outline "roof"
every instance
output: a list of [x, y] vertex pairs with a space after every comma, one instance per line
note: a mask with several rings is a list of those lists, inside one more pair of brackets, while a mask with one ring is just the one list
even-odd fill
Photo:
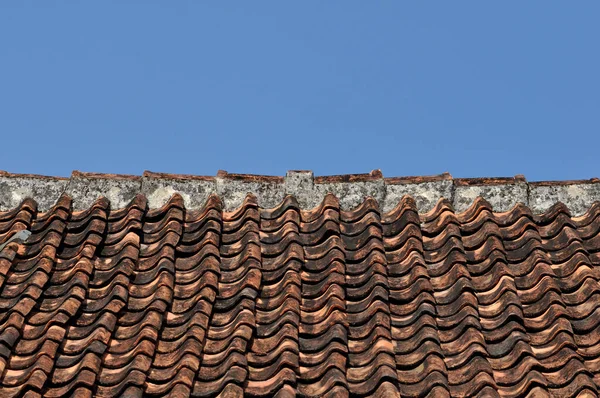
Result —
[[[31, 196], [0, 214], [0, 245], [22, 229], [32, 233], [24, 243], [10, 242], [0, 254], [0, 396], [139, 396], [145, 395], [199, 396], [469, 396], [596, 396], [600, 387], [600, 202], [592, 203], [578, 216], [564, 203], [554, 203], [541, 213], [531, 209], [537, 188], [549, 187], [554, 194], [547, 201], [569, 192], [593, 192], [596, 181], [543, 184], [526, 183], [524, 178], [466, 181], [442, 177], [383, 180], [382, 196], [362, 197], [358, 186], [382, 181], [380, 174], [311, 178], [314, 191], [329, 190], [312, 209], [300, 205], [301, 189], [268, 208], [266, 191], [234, 191], [235, 184], [268, 184], [275, 191], [298, 176], [255, 178], [223, 174], [214, 178], [167, 176], [132, 177], [78, 174], [55, 185], [47, 185], [47, 196], [60, 194], [45, 212]], [[430, 210], [422, 212], [414, 195], [401, 195], [392, 207], [389, 187], [447, 182], [453, 187], [451, 198], [438, 198]], [[527, 194], [507, 210], [495, 211], [493, 203], [504, 191], [525, 184]], [[186, 185], [219, 184], [219, 177], [227, 181], [200, 206]], [[96, 194], [110, 185], [133, 195], [124, 206], [115, 206], [116, 190], [111, 201]], [[182, 190], [170, 195], [160, 207], [150, 206], [152, 192], [169, 192], [163, 179]], [[4, 174], [2, 184], [20, 179], [47, 183], [48, 178]], [[472, 202], [460, 211], [455, 208], [463, 198], [474, 196]], [[33, 184], [28, 189], [43, 200], [46, 194]], [[460, 195], [473, 187], [482, 195]]]

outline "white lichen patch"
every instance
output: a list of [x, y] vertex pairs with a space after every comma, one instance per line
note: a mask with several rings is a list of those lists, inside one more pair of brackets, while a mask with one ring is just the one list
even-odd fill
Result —
[[186, 193], [180, 192], [170, 186], [165, 187], [161, 187], [155, 190], [151, 193], [147, 195], [148, 205], [151, 208], [159, 208], [166, 204], [174, 194], [179, 193], [183, 198], [185, 203], [190, 203], [190, 196]]
[[11, 203], [15, 203], [17, 204], [21, 202], [24, 198], [33, 197], [33, 193], [32, 188], [31, 186], [21, 186], [23, 187], [16, 188], [14, 191], [10, 192], [11, 196]]
[[159, 208], [166, 204], [175, 193], [181, 194], [186, 208], [193, 209], [198, 209], [203, 207], [211, 194], [216, 193], [216, 185], [214, 181], [206, 180], [185, 180], [164, 178], [144, 177], [142, 183], [142, 192], [147, 198], [149, 208]]
[[5, 211], [17, 207], [25, 198], [32, 198], [37, 202], [39, 211], [46, 211], [53, 206], [64, 191], [69, 180], [55, 178], [29, 177], [0, 177], [0, 210]]
[[584, 183], [582, 184], [554, 185], [549, 186], [531, 185], [529, 197], [531, 209], [535, 213], [543, 213], [558, 202], [564, 203], [569, 209], [572, 215], [581, 215], [585, 213], [594, 202], [600, 200], [600, 183]]

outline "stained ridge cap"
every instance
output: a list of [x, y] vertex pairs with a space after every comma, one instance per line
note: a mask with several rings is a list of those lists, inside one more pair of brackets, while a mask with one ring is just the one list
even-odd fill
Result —
[[232, 173], [221, 170], [214, 176], [160, 173], [145, 171], [140, 175], [110, 174], [73, 171], [69, 178], [27, 174], [18, 174], [0, 170], [0, 210], [12, 209], [28, 198], [35, 200], [42, 211], [51, 207], [62, 193], [72, 196], [75, 209], [87, 208], [102, 195], [110, 198], [113, 209], [122, 208], [137, 194], [144, 194], [148, 199], [151, 208], [161, 207], [175, 193], [180, 193], [189, 209], [202, 208], [210, 195], [217, 195], [222, 199], [224, 209], [229, 211], [238, 208], [247, 194], [255, 195], [261, 208], [274, 209], [289, 195], [294, 196], [302, 209], [311, 209], [319, 205], [326, 194], [330, 193], [339, 198], [341, 210], [350, 210], [361, 204], [368, 196], [380, 203], [382, 212], [391, 211], [406, 194], [415, 199], [419, 212], [424, 213], [432, 209], [440, 198], [448, 198], [457, 212], [465, 211], [478, 196], [488, 201], [495, 211], [507, 211], [520, 203], [531, 208], [534, 213], [539, 214], [544, 212], [557, 202], [563, 202], [575, 216], [584, 214], [594, 202], [600, 201], [600, 179], [528, 182], [522, 174], [510, 177], [454, 178], [447, 172], [438, 175], [403, 177], [385, 177], [379, 169], [368, 173], [316, 176], [309, 170], [290, 170], [283, 176], [274, 176]]

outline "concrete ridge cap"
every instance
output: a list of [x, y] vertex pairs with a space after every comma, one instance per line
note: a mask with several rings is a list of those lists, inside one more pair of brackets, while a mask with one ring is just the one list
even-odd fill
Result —
[[236, 174], [219, 171], [216, 176], [205, 176], [159, 173], [146, 171], [140, 176], [132, 175], [93, 173], [73, 171], [70, 178], [0, 172], [0, 210], [13, 208], [26, 198], [34, 199], [42, 210], [51, 207], [64, 192], [73, 198], [74, 207], [80, 209], [88, 206], [101, 196], [105, 196], [117, 207], [124, 206], [138, 193], [154, 198], [150, 204], [157, 207], [167, 196], [176, 192], [181, 193], [189, 205], [196, 208], [212, 194], [220, 195], [226, 209], [236, 208], [248, 192], [255, 194], [263, 207], [268, 208], [276, 205], [287, 195], [295, 196], [302, 207], [309, 208], [322, 200], [323, 194], [332, 193], [337, 196], [344, 208], [354, 207], [367, 197], [372, 197], [379, 201], [383, 209], [391, 208], [404, 194], [414, 197], [420, 210], [429, 210], [439, 198], [448, 198], [458, 212], [468, 207], [476, 197], [482, 197], [500, 211], [506, 211], [519, 202], [528, 206], [535, 212], [543, 212], [557, 202], [562, 202], [576, 214], [581, 214], [594, 202], [600, 200], [600, 179], [560, 181], [544, 181], [528, 182], [521, 174], [514, 177], [475, 178], [454, 178], [448, 173], [432, 176], [400, 177], [384, 177], [380, 170], [374, 170], [369, 173], [332, 176], [315, 176], [311, 170], [290, 170], [283, 176], [267, 176], [247, 174]]
[[53, 180], [69, 180], [75, 177], [95, 179], [118, 179], [116, 180], [127, 179], [137, 180], [145, 177], [149, 178], [185, 180], [202, 180], [211, 181], [217, 178], [253, 182], [284, 182], [284, 179], [292, 175], [301, 175], [312, 176], [316, 183], [347, 183], [382, 179], [386, 185], [409, 184], [442, 181], [453, 181], [455, 185], [463, 186], [468, 185], [499, 185], [524, 182], [536, 186], [556, 186], [590, 184], [600, 183], [600, 178], [594, 178], [578, 180], [557, 180], [529, 181], [521, 174], [510, 177], [482, 177], [454, 178], [450, 173], [446, 172], [437, 175], [403, 176], [385, 177], [378, 168], [368, 173], [315, 176], [312, 170], [289, 170], [285, 176], [238, 173], [230, 173], [221, 169], [214, 176], [187, 174], [154, 172], [146, 170], [140, 175], [136, 175], [75, 171], [69, 177], [14, 173], [0, 170], [0, 177], [15, 178], [29, 178]]

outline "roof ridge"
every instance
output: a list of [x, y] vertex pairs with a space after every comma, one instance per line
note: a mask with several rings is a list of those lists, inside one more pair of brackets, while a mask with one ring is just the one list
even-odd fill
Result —
[[215, 176], [172, 174], [147, 171], [140, 175], [109, 174], [74, 171], [69, 178], [13, 173], [0, 170], [0, 211], [14, 208], [27, 198], [35, 199], [41, 212], [51, 208], [64, 192], [73, 199], [75, 209], [86, 209], [99, 197], [107, 197], [114, 208], [123, 208], [137, 194], [145, 195], [151, 208], [161, 207], [175, 193], [181, 194], [188, 208], [201, 208], [210, 195], [219, 195], [225, 208], [230, 210], [238, 207], [247, 193], [255, 194], [261, 207], [274, 208], [288, 195], [294, 196], [302, 208], [314, 208], [328, 192], [338, 197], [341, 209], [353, 209], [368, 197], [374, 198], [384, 211], [392, 210], [404, 195], [414, 197], [419, 212], [426, 212], [432, 209], [440, 198], [448, 198], [458, 212], [469, 207], [477, 197], [482, 197], [498, 211], [508, 211], [518, 203], [531, 207], [533, 213], [542, 213], [558, 202], [564, 203], [574, 215], [583, 214], [592, 204], [600, 199], [600, 179], [561, 181], [544, 181], [528, 182], [524, 176], [480, 178], [454, 178], [448, 173], [430, 176], [394, 177], [385, 177], [380, 170], [374, 170], [369, 173], [326, 176], [315, 176], [310, 170], [290, 170], [283, 176], [272, 176], [229, 173], [220, 169]]

